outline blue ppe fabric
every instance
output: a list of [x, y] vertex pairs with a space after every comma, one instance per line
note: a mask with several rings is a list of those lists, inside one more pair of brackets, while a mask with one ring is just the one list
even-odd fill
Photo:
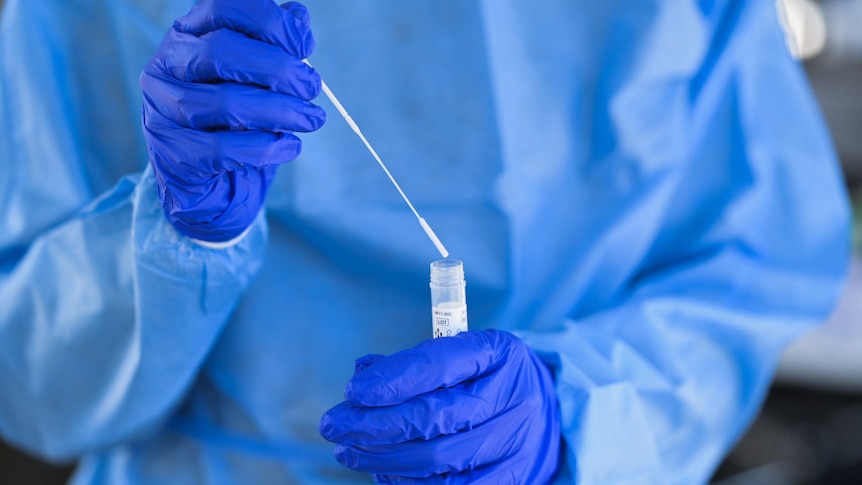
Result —
[[[340, 2], [309, 0], [310, 24], [317, 46], [310, 61], [338, 95], [447, 248], [465, 263], [471, 330], [509, 330], [529, 346], [553, 374], [563, 444], [554, 482], [589, 484], [703, 484], [758, 410], [780, 352], [789, 342], [824, 319], [838, 294], [849, 254], [849, 207], [829, 139], [800, 67], [789, 57], [771, 1], [640, 0], [440, 2], [436, 0]], [[187, 14], [196, 2], [168, 0], [5, 0], [0, 24], [0, 435], [15, 446], [51, 460], [81, 459], [73, 484], [254, 483], [372, 483], [372, 477], [340, 466], [317, 428], [322, 414], [342, 401], [358, 355], [392, 355], [431, 337], [427, 268], [436, 251], [351, 130], [337, 119], [306, 135], [298, 159], [279, 168], [250, 232], [235, 246], [219, 251], [196, 244], [166, 220], [142, 128], [139, 77], [175, 20]]]
[[303, 5], [291, 1], [280, 7], [269, 1], [240, 2], [217, 0], [204, 0], [174, 23], [141, 75], [144, 132], [166, 217], [181, 234], [203, 241], [224, 242], [237, 238], [251, 225], [260, 211], [279, 164], [295, 159], [301, 151], [301, 141], [294, 133], [318, 130], [325, 120], [325, 111], [309, 102], [320, 92], [320, 79], [316, 72], [301, 61], [313, 53], [314, 42], [309, 26], [309, 13]]
[[549, 370], [519, 338], [510, 333], [493, 330], [465, 332], [453, 337], [427, 340], [412, 348], [387, 357], [371, 355], [359, 360], [354, 376], [345, 388], [345, 401], [331, 409], [321, 418], [320, 427], [323, 437], [337, 444], [334, 454], [340, 463], [355, 470], [372, 473], [377, 483], [547, 483], [556, 472], [560, 447], [560, 433], [556, 394]]

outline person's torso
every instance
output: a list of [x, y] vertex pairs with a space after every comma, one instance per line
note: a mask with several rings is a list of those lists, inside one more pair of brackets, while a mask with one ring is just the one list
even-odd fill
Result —
[[[611, 302], [639, 261], [652, 222], [640, 228], [629, 208], [639, 196], [639, 182], [660, 173], [678, 143], [675, 123], [657, 123], [661, 99], [683, 96], [659, 83], [633, 83], [634, 89], [620, 89], [639, 68], [625, 61], [638, 55], [615, 5], [543, 2], [525, 9], [517, 3], [445, 2], [431, 0], [406, 4], [387, 2], [307, 2], [318, 47], [310, 60], [356, 120], [419, 211], [456, 259], [464, 260], [470, 329], [545, 330]], [[439, 257], [397, 191], [323, 95], [316, 101], [328, 111], [328, 122], [319, 132], [300, 135], [305, 146], [299, 159], [282, 167], [266, 199], [270, 241], [263, 266], [202, 368], [174, 422], [162, 435], [103, 455], [141, 483], [175, 480], [322, 483], [348, 479], [369, 480], [339, 467], [316, 429], [321, 413], [339, 402], [356, 358], [366, 353], [393, 353], [432, 336], [428, 264]], [[80, 151], [62, 139], [45, 150], [67, 150], [76, 157], [90, 191], [105, 191], [120, 173], [141, 169], [146, 162], [142, 134], [112, 136], [105, 119], [138, 117], [139, 95], [134, 73], [154, 49], [170, 15], [158, 14], [159, 4], [142, 10], [128, 2], [110, 2], [108, 27], [128, 26], [113, 32], [122, 65], [111, 70], [90, 61], [86, 49], [68, 54], [82, 85], [104, 85], [119, 101], [69, 107], [72, 131], [97, 150]], [[68, 35], [90, 35], [89, 50], [99, 45], [99, 29], [81, 29]], [[631, 25], [649, 26], [641, 17]], [[621, 147], [620, 139], [639, 143]]]

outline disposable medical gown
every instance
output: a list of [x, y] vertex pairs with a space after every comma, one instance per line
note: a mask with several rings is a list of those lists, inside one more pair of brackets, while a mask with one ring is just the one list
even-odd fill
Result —
[[[465, 261], [470, 327], [514, 330], [554, 369], [565, 443], [559, 483], [703, 483], [756, 413], [784, 345], [825, 318], [837, 294], [848, 254], [848, 216], [843, 187], [826, 132], [798, 65], [789, 57], [772, 2], [707, 0], [412, 2], [307, 2], [318, 47], [311, 61], [342, 100], [455, 258]], [[163, 216], [141, 133], [138, 75], [172, 21], [192, 5], [172, 0], [6, 0], [0, 38], [0, 434], [12, 444], [51, 460], [82, 459], [73, 483], [365, 483], [371, 478], [340, 468], [317, 430], [319, 416], [340, 400], [355, 358], [366, 353], [390, 354], [431, 336], [428, 266], [437, 254], [387, 179], [328, 103], [329, 123], [305, 137], [302, 157], [280, 168], [265, 209], [243, 242], [227, 250], [206, 249], [177, 234]]]

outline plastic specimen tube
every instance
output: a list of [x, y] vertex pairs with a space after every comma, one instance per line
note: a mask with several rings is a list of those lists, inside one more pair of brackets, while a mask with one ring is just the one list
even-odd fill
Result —
[[450, 259], [433, 261], [430, 266], [430, 282], [432, 306], [432, 325], [434, 338], [452, 336], [468, 330], [464, 270], [462, 261]]

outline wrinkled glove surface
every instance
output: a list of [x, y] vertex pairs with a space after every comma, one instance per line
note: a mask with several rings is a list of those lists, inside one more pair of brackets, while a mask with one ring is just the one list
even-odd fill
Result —
[[204, 241], [223, 242], [239, 236], [255, 219], [262, 206], [278, 165], [295, 159], [301, 151], [301, 142], [293, 133], [315, 131], [325, 122], [325, 113], [321, 108], [309, 102], [319, 94], [321, 82], [317, 72], [300, 61], [310, 55], [314, 47], [307, 9], [299, 3], [291, 2], [278, 6], [270, 0], [203, 0], [174, 23], [140, 77], [143, 99], [144, 132], [166, 217], [181, 234]]
[[355, 470], [372, 473], [377, 483], [438, 483], [539, 484], [549, 482], [557, 468], [560, 443], [560, 426], [555, 390], [550, 372], [532, 351], [517, 337], [507, 332], [488, 330], [465, 332], [456, 336], [425, 341], [413, 348], [389, 356], [369, 355], [358, 360], [355, 375], [346, 387], [344, 402], [329, 410], [321, 419], [320, 430], [324, 438], [337, 444], [335, 455], [340, 463]]

